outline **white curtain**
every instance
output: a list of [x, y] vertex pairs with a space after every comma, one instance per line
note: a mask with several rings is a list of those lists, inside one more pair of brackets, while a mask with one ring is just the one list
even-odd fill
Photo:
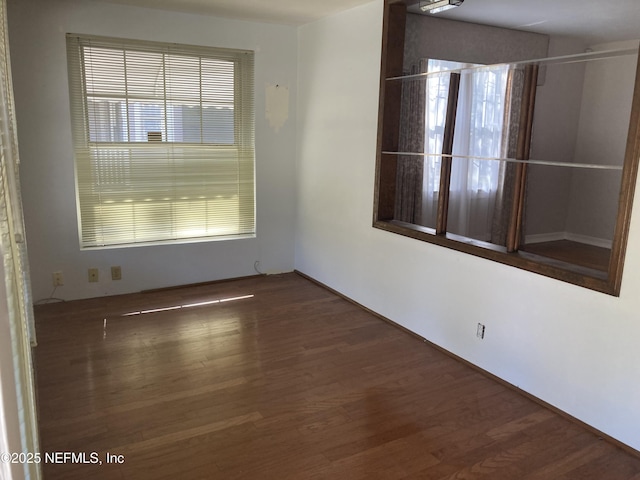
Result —
[[[500, 187], [502, 162], [487, 159], [500, 157], [502, 145], [506, 86], [508, 74], [508, 66], [467, 68], [474, 65], [438, 60], [429, 60], [429, 72], [463, 69], [461, 73], [453, 148], [453, 156], [447, 231], [483, 241], [490, 241], [497, 193]], [[426, 111], [425, 152], [432, 154], [441, 153], [449, 82], [449, 74], [441, 74], [428, 79], [427, 86], [429, 103]], [[423, 187], [423, 212], [427, 215], [435, 216], [439, 185], [440, 157], [426, 157]]]
[[422, 225], [434, 228], [436, 227], [438, 199], [441, 167], [441, 156], [434, 156], [442, 153], [447, 109], [450, 74], [444, 72], [456, 67], [450, 62], [429, 59], [427, 72], [432, 73], [443, 71], [441, 74], [428, 76], [426, 81], [427, 103], [425, 110], [425, 128], [424, 149], [425, 155], [424, 160], [422, 206]]
[[[0, 251], [2, 255], [5, 291], [0, 294], [6, 297], [6, 301], [11, 337], [14, 377], [17, 394], [15, 400], [18, 407], [21, 447], [22, 452], [39, 452], [38, 440], [34, 382], [31, 347], [35, 345], [35, 335], [22, 211], [18, 175], [18, 150], [9, 54], [6, 15], [6, 0], [0, 0]], [[31, 479], [40, 478], [40, 465], [24, 463], [24, 478]]]

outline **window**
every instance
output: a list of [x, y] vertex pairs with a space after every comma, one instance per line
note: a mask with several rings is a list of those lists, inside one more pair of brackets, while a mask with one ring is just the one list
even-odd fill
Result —
[[477, 158], [498, 158], [502, 152], [504, 117], [505, 113], [504, 102], [509, 66], [501, 65], [479, 69], [480, 65], [449, 61], [429, 59], [427, 65], [427, 73], [444, 72], [440, 75], [426, 77], [425, 139], [424, 150], [426, 155], [422, 190], [422, 225], [435, 228], [442, 166], [443, 132], [448, 130], [446, 113], [450, 90], [450, 74], [445, 72], [463, 71], [459, 81], [452, 151], [455, 159], [452, 163], [449, 184], [449, 224], [448, 231], [486, 241], [491, 241], [491, 216], [500, 184], [501, 171], [499, 162], [481, 161]]
[[547, 59], [549, 36], [420, 15], [415, 1], [385, 0], [378, 141], [373, 227], [467, 253], [612, 295], [619, 295], [640, 149], [640, 105], [637, 43], [594, 46], [587, 54], [581, 50], [572, 55]]
[[81, 248], [247, 237], [255, 235], [253, 52], [247, 51], [166, 44], [68, 34], [67, 44], [80, 240]]

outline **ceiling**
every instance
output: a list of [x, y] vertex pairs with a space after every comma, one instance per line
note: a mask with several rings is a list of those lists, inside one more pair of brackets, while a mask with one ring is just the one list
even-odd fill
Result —
[[625, 40], [634, 40], [640, 38], [640, 0], [465, 0], [461, 6], [439, 14], [444, 17], [469, 22], [492, 25], [553, 35], [563, 35], [583, 38], [587, 44], [593, 44]]
[[105, 2], [131, 5], [143, 7], [190, 13], [201, 14], [263, 22], [293, 25], [302, 25], [339, 12], [348, 9], [371, 2], [371, 0], [100, 0]]
[[[640, 0], [465, 0], [464, 5], [437, 15], [448, 18], [477, 23], [487, 24], [551, 34], [558, 34], [583, 37], [589, 44], [640, 38]], [[126, 4], [144, 7], [273, 23], [300, 25], [367, 3], [372, 0], [99, 0], [113, 3]]]

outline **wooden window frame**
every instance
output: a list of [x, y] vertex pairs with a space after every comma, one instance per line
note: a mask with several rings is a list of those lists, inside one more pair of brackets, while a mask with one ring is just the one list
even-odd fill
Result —
[[[407, 7], [416, 2], [411, 0], [385, 0], [383, 28], [377, 151], [374, 197], [373, 227], [480, 257], [611, 295], [619, 297], [640, 153], [640, 61], [636, 68], [635, 85], [623, 167], [616, 222], [608, 269], [602, 272], [572, 264], [554, 260], [518, 250], [524, 203], [524, 187], [526, 179], [527, 163], [518, 163], [514, 206], [510, 214], [506, 247], [480, 241], [446, 232], [446, 212], [448, 188], [440, 188], [436, 229], [394, 220], [396, 196], [396, 179], [399, 155], [387, 152], [398, 152], [402, 87], [401, 82], [390, 82], [386, 79], [403, 76], [403, 60]], [[518, 136], [518, 160], [527, 160], [531, 139], [531, 126], [535, 96], [535, 65], [528, 68], [527, 81], [529, 88], [525, 87], [527, 107], [522, 109], [521, 130]], [[441, 186], [448, 185], [447, 168], [450, 174], [450, 161], [442, 161]]]

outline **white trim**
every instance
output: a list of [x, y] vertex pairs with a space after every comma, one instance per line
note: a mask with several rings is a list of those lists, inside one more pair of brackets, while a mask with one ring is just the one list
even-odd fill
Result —
[[595, 237], [576, 234], [567, 232], [566, 235], [566, 239], [572, 241], [608, 249], [612, 249], [612, 240], [609, 240]]
[[550, 233], [527, 235], [525, 238], [525, 244], [531, 244], [563, 240], [567, 238], [565, 232], [552, 232]]

